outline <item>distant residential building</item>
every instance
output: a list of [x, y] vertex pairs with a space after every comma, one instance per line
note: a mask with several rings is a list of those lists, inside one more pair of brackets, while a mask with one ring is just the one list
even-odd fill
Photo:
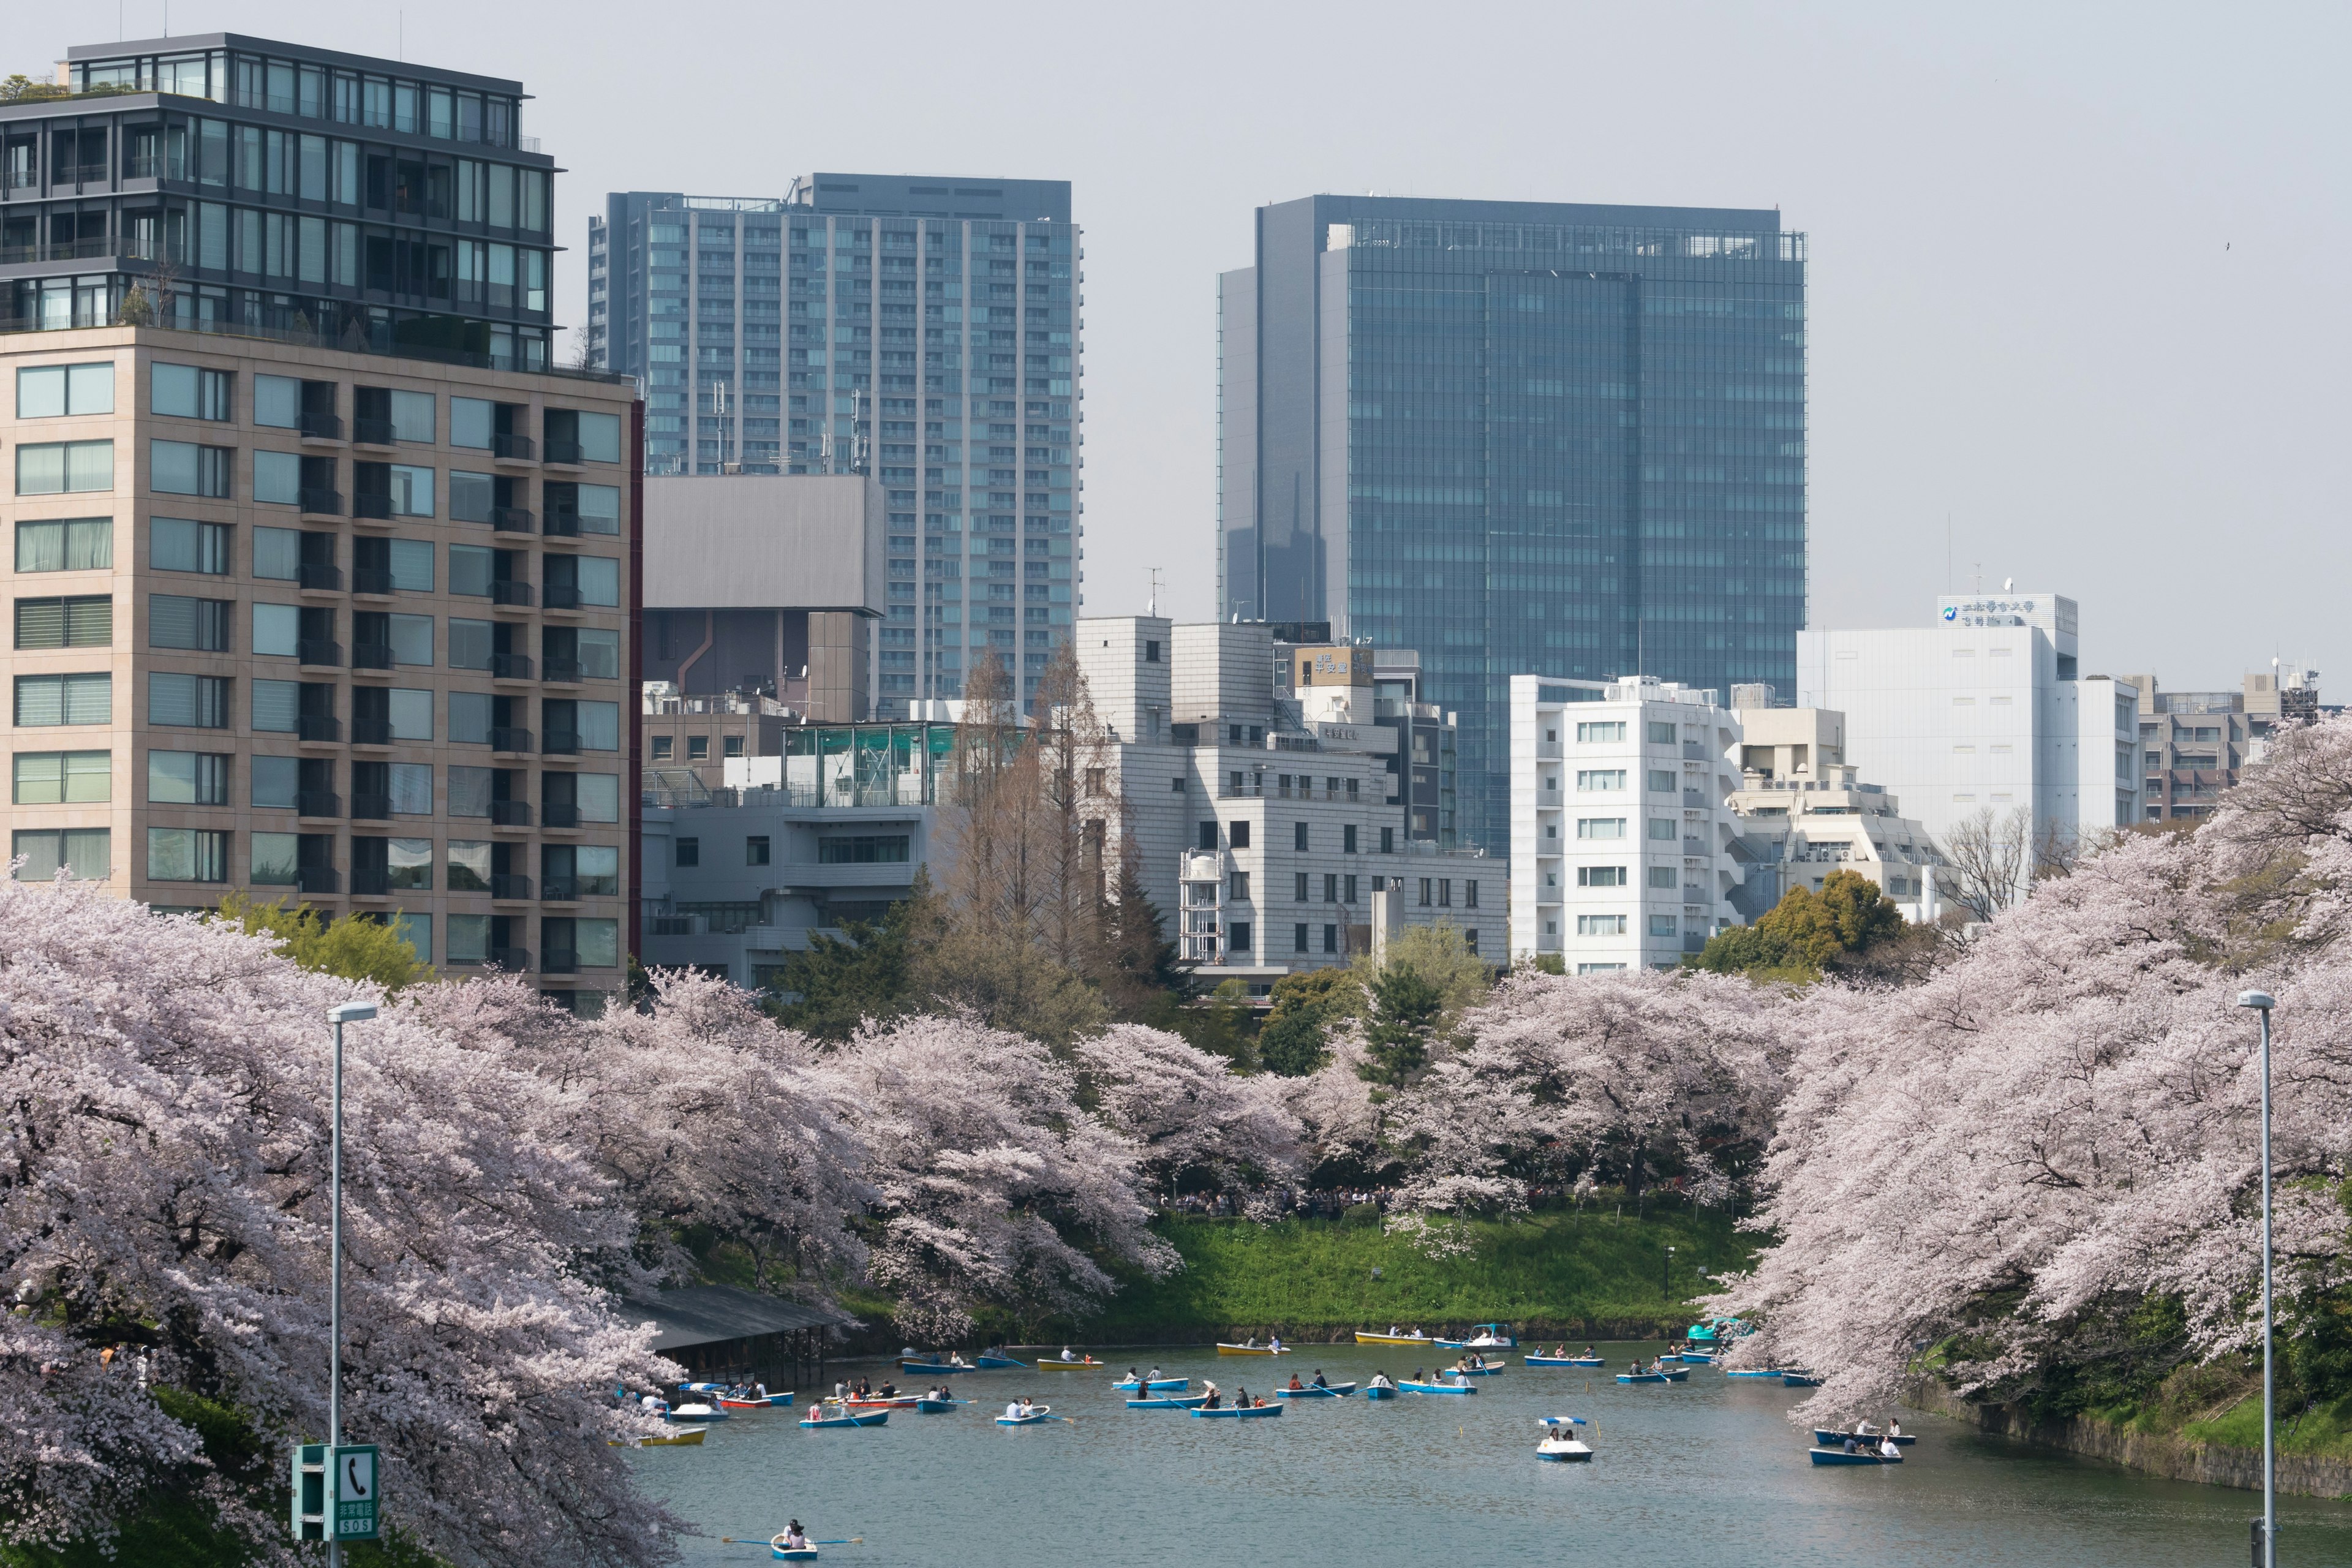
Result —
[[783, 198], [695, 197], [675, 193], [615, 193], [590, 225], [590, 340], [604, 365], [639, 377], [647, 391], [649, 473], [871, 474], [885, 490], [891, 596], [880, 637], [879, 693], [896, 713], [915, 700], [955, 698], [980, 651], [992, 647], [1030, 693], [1079, 605], [1080, 243], [1066, 182], [820, 174], [801, 177]]
[[1942, 856], [1924, 826], [1901, 816], [1898, 799], [1843, 761], [1844, 716], [1831, 710], [1769, 707], [1764, 687], [1735, 688], [1735, 717], [1739, 728], [1740, 784], [1728, 801], [1740, 826], [1735, 854], [1745, 865], [1745, 879], [1729, 899], [1745, 923], [1752, 923], [1795, 887], [1819, 891], [1835, 870], [1850, 870], [1876, 884], [1915, 923], [1933, 921], [1943, 907], [1936, 879]]
[[2318, 716], [2318, 670], [2294, 665], [2264, 674], [2247, 674], [2239, 691], [2162, 692], [2153, 673], [2128, 677], [2138, 688], [2138, 731], [2143, 816], [2148, 821], [2191, 819], [2210, 816], [2220, 795], [2240, 782], [2240, 769], [2256, 761], [2282, 722], [2309, 721]]
[[1581, 682], [1526, 675], [1511, 677], [1512, 959], [1557, 953], [1572, 974], [1673, 966], [1740, 920], [1730, 898], [1746, 875], [1734, 844], [1741, 826], [1728, 803], [1739, 784], [1740, 728], [1715, 692], [1659, 681]]
[[1772, 209], [1617, 205], [1319, 195], [1258, 208], [1251, 263], [1219, 279], [1219, 574], [1221, 615], [1246, 619], [1328, 621], [1338, 639], [1421, 651], [1425, 676], [1418, 700], [1460, 715], [1462, 839], [1509, 853], [1509, 672], [1605, 680], [1647, 674], [1721, 693], [1735, 680], [1792, 686], [1795, 634], [1806, 621], [1806, 241]]
[[2000, 818], [2027, 812], [2035, 842], [2063, 841], [2140, 820], [2137, 693], [2128, 679], [2078, 674], [2078, 611], [2074, 600], [2044, 593], [2005, 593], [1942, 598], [1930, 626], [1877, 630], [1806, 630], [1798, 635], [1797, 706], [1843, 714], [1843, 761], [1894, 795], [1940, 845], [1957, 827], [1988, 811]]
[[1419, 699], [1422, 679], [1418, 653], [1328, 642], [1327, 627], [1311, 642], [1284, 640], [1286, 627], [1274, 626], [1277, 700], [1298, 706], [1293, 717], [1305, 731], [1345, 744], [1360, 744], [1382, 755], [1390, 782], [1386, 804], [1398, 806], [1404, 837], [1450, 849], [1461, 845], [1457, 823], [1458, 717]]

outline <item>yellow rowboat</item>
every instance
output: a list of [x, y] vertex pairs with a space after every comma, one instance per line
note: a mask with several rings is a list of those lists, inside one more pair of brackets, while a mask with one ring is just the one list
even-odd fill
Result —
[[1042, 1358], [1033, 1364], [1033, 1370], [1073, 1370], [1101, 1369], [1108, 1363], [1097, 1360], [1090, 1359], [1064, 1362], [1057, 1360]]
[[[636, 1439], [638, 1446], [702, 1446], [708, 1428], [695, 1427], [663, 1436]], [[608, 1446], [617, 1447], [625, 1446], [618, 1442], [610, 1442]]]
[[1244, 1345], [1219, 1342], [1216, 1347], [1220, 1355], [1257, 1356], [1269, 1356], [1295, 1352], [1293, 1347], [1286, 1346], [1277, 1349], [1268, 1346]]
[[1431, 1345], [1436, 1342], [1429, 1335], [1386, 1334], [1358, 1331], [1355, 1335], [1356, 1343], [1364, 1344]]

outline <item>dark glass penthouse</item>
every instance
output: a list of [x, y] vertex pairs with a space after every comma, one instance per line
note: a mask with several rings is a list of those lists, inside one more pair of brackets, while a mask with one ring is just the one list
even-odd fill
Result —
[[1805, 621], [1805, 242], [1771, 210], [1615, 206], [1319, 195], [1258, 209], [1255, 266], [1222, 275], [1220, 292], [1220, 607], [1244, 619], [1331, 621], [1336, 635], [1421, 653], [1424, 700], [1460, 713], [1464, 837], [1507, 848], [1507, 678], [1518, 673], [1591, 678], [1642, 672], [1727, 693], [1735, 681], [1793, 690], [1795, 634]]
[[71, 48], [59, 94], [0, 106], [0, 325], [18, 330], [105, 325], [121, 317], [290, 336], [338, 347], [527, 371], [550, 364], [552, 161], [518, 132], [520, 83], [221, 33]]
[[641, 378], [647, 401], [646, 460], [649, 473], [874, 474], [887, 507], [887, 617], [878, 636], [882, 712], [899, 717], [916, 699], [957, 697], [979, 651], [991, 647], [1031, 690], [1056, 645], [1067, 638], [1078, 598], [1080, 363], [1079, 243], [1067, 182], [822, 173], [800, 177], [782, 199], [616, 192], [589, 225], [590, 349], [593, 363]]

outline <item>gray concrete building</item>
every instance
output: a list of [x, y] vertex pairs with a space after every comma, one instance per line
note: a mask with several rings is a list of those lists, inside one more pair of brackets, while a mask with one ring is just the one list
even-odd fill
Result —
[[2242, 767], [2260, 760], [2264, 746], [2282, 723], [2309, 722], [2319, 715], [2319, 671], [2303, 666], [2274, 664], [2271, 672], [2245, 675], [2238, 691], [2162, 691], [2153, 672], [2122, 678], [2137, 685], [2143, 819], [2150, 822], [2201, 818], [2211, 815], [2221, 793], [2239, 783]]

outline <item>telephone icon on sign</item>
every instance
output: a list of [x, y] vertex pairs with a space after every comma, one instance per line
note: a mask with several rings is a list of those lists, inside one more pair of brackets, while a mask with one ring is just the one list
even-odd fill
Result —
[[340, 1480], [339, 1501], [371, 1501], [374, 1495], [373, 1475], [374, 1455], [371, 1453], [356, 1453], [345, 1451], [342, 1455], [342, 1466]]

